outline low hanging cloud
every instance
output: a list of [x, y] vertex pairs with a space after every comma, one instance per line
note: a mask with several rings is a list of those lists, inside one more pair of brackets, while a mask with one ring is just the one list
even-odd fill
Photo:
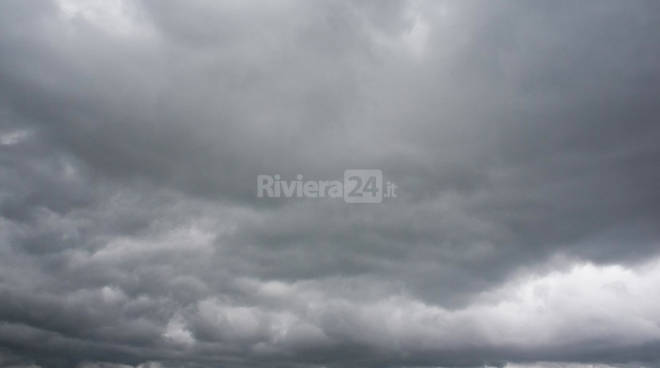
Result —
[[[656, 2], [580, 1], [486, 3], [450, 1], [281, 1], [265, 2], [10, 0], [0, 3], [0, 367], [152, 368], [187, 367], [498, 367], [521, 368], [652, 367], [660, 364], [660, 276], [659, 115], [660, 7]], [[396, 196], [375, 204], [351, 204], [335, 198], [260, 198], [255, 191], [257, 175], [280, 175], [281, 180], [341, 180], [348, 169], [378, 169], [397, 188]]]

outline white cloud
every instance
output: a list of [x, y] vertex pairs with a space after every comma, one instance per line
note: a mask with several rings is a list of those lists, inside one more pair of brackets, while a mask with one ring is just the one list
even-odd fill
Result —
[[199, 315], [228, 339], [250, 340], [255, 343], [262, 341], [277, 341], [286, 345], [291, 335], [281, 331], [290, 331], [301, 325], [314, 326], [317, 330], [317, 338], [326, 335], [340, 341], [349, 337], [357, 342], [388, 350], [397, 349], [411, 350], [459, 349], [467, 345], [500, 349], [517, 348], [551, 349], [598, 339], [613, 348], [625, 345], [649, 343], [660, 340], [660, 260], [655, 260], [647, 264], [629, 268], [617, 265], [601, 266], [590, 264], [576, 264], [565, 271], [559, 271], [513, 280], [496, 289], [484, 293], [471, 304], [463, 308], [452, 310], [433, 305], [404, 295], [395, 295], [375, 300], [354, 300], [338, 295], [331, 286], [323, 281], [288, 283], [277, 281], [240, 281], [244, 291], [260, 299], [260, 307], [231, 305], [217, 299], [210, 299], [199, 303]]
[[149, 35], [152, 31], [147, 20], [141, 13], [135, 2], [123, 0], [57, 0], [58, 7], [63, 18], [69, 20], [82, 20], [108, 33], [119, 36], [124, 36]]
[[0, 132], [0, 145], [11, 146], [20, 143], [29, 137], [30, 132], [26, 130], [17, 130], [13, 131], [4, 133]]

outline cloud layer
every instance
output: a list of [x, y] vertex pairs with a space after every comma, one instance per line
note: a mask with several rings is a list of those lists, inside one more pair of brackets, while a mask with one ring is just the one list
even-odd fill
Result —
[[[4, 1], [0, 8], [0, 367], [325, 367], [506, 366], [512, 367], [657, 366], [660, 348], [660, 170], [660, 110], [660, 5], [651, 1], [550, 2], [366, 1], [280, 1], [244, 4], [236, 1]], [[376, 205], [353, 205], [331, 199], [261, 199], [254, 194], [259, 173], [333, 181], [352, 168], [380, 168], [398, 187], [398, 197]]]

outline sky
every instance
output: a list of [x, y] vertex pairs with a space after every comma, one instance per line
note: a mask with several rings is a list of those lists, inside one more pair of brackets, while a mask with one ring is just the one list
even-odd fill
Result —
[[[60, 368], [283, 367], [306, 368], [401, 367], [620, 368], [660, 367], [660, 1], [565, 1], [341, 1], [3, 0], [0, 4], [0, 367]], [[258, 175], [278, 175], [283, 180], [339, 180], [350, 169], [378, 169], [397, 192], [380, 203], [347, 203], [340, 198], [269, 198], [256, 195]]]

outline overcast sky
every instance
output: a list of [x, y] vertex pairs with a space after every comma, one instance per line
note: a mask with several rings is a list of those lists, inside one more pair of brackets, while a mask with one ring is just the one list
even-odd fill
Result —
[[[660, 366], [660, 2], [639, 0], [549, 1], [244, 1], [4, 0], [0, 2], [0, 367], [46, 368], [391, 367], [633, 368]], [[345, 169], [378, 169], [397, 186], [397, 196], [376, 204], [349, 204], [336, 198], [258, 198], [257, 175], [281, 175], [282, 179], [342, 180]]]

